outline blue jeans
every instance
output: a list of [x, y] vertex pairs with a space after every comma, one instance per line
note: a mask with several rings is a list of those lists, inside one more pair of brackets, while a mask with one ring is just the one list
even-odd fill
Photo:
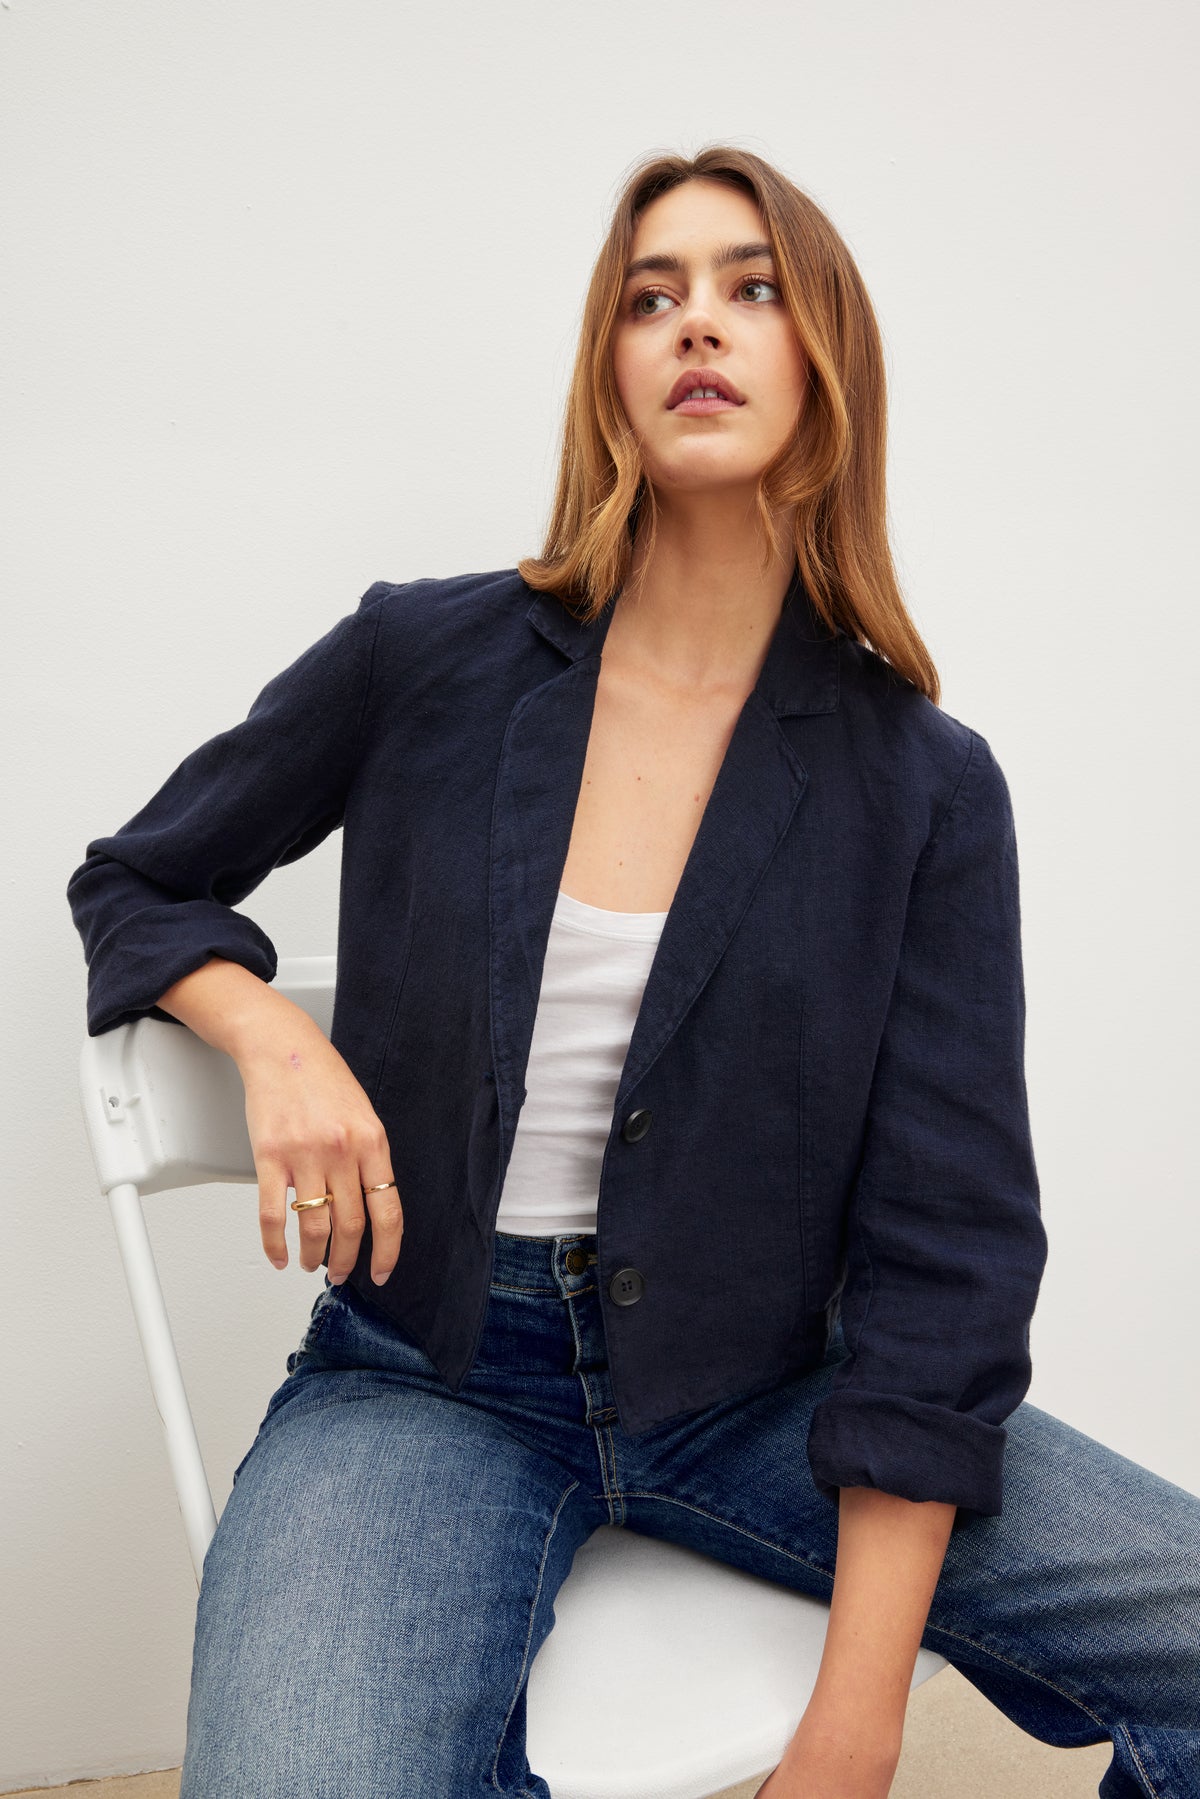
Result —
[[[526, 1681], [576, 1551], [599, 1525], [617, 1525], [681, 1544], [827, 1602], [833, 1590], [838, 1512], [811, 1484], [804, 1450], [810, 1417], [846, 1347], [836, 1332], [823, 1365], [787, 1382], [629, 1437], [616, 1422], [594, 1266], [595, 1235], [523, 1238], [499, 1232], [480, 1353], [456, 1396], [424, 1353], [349, 1286], [326, 1286], [235, 1481], [205, 1561], [198, 1610], [181, 1799], [422, 1799], [435, 1795], [551, 1799], [525, 1755]], [[1026, 1733], [1060, 1747], [1113, 1741], [1114, 1755], [1098, 1788], [1102, 1799], [1200, 1799], [1200, 1499], [1026, 1402], [1008, 1419], [1003, 1516], [970, 1518], [953, 1532], [923, 1637]]]

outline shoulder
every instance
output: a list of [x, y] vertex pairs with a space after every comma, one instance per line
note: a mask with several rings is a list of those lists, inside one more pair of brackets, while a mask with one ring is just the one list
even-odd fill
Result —
[[846, 726], [864, 760], [915, 800], [931, 833], [954, 807], [970, 803], [1006, 813], [1010, 800], [1004, 775], [986, 737], [976, 728], [937, 705], [870, 648], [843, 634], [839, 639], [840, 703], [846, 714]]
[[383, 675], [390, 685], [413, 679], [437, 682], [453, 672], [458, 678], [521, 658], [532, 636], [525, 618], [535, 597], [514, 568], [437, 577], [421, 577], [402, 582], [376, 581], [360, 599], [359, 616], [372, 617], [375, 675]]
[[513, 568], [393, 582], [378, 581], [364, 594], [359, 611], [374, 613], [371, 689], [377, 719], [392, 719], [402, 713], [425, 728], [485, 728], [486, 719], [506, 720], [520, 694], [550, 673], [561, 658], [531, 626], [528, 615], [537, 597]]
[[467, 573], [444, 577], [420, 577], [402, 582], [376, 581], [362, 596], [358, 609], [378, 613], [382, 627], [425, 629], [485, 627], [523, 616], [533, 595], [514, 568]]

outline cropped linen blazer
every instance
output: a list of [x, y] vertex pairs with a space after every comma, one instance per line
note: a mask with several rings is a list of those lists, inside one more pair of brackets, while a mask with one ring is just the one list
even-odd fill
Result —
[[[1031, 1381], [1029, 1330], [1047, 1253], [1027, 1108], [1017, 852], [1008, 785], [985, 739], [932, 703], [873, 652], [820, 620], [795, 570], [757, 682], [740, 712], [657, 945], [614, 1102], [598, 1199], [599, 1291], [618, 1421], [634, 1436], [723, 1400], [773, 1387], [820, 1364], [840, 1310], [847, 1349], [804, 1445], [815, 1486], [833, 1504], [845, 1484], [956, 1504], [956, 1520], [1002, 1512], [1004, 1424]], [[371, 1283], [369, 1220], [351, 1283], [419, 1343], [455, 1392], [472, 1367], [487, 1303], [497, 1207], [520, 1109], [545, 950], [579, 792], [611, 602], [591, 626], [508, 570], [372, 585], [352, 610], [261, 690], [246, 718], [195, 749], [125, 826], [90, 843], [67, 888], [88, 965], [87, 1026], [93, 1036], [146, 1014], [178, 1023], [154, 1003], [174, 981], [219, 954], [272, 981], [275, 946], [237, 906], [274, 869], [343, 829], [335, 1007], [330, 1035], [385, 1125], [405, 1220], [399, 1261], [384, 1287]]]

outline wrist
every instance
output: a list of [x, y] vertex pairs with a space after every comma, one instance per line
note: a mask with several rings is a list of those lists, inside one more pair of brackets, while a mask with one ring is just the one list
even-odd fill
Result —
[[325, 1034], [306, 1011], [272, 988], [264, 986], [260, 992], [251, 992], [242, 996], [242, 1003], [232, 1008], [223, 1023], [223, 1047], [236, 1063], [242, 1075], [296, 1064], [295, 1058], [317, 1046], [314, 1040], [329, 1048]]
[[759, 1791], [764, 1799], [809, 1799], [818, 1794], [824, 1799], [889, 1799], [900, 1758], [900, 1745], [876, 1741], [871, 1734], [829, 1727], [810, 1712], [806, 1711], [779, 1764]]
[[311, 1040], [312, 1032], [324, 1036], [308, 1013], [243, 965], [214, 953], [206, 961], [177, 980], [156, 1001], [160, 1009], [172, 1015], [210, 1045], [230, 1055], [238, 1065], [279, 1060], [299, 1037]]
[[901, 1752], [906, 1711], [906, 1706], [882, 1703], [861, 1688], [854, 1693], [822, 1685], [818, 1679], [796, 1735], [802, 1735], [808, 1752], [815, 1752], [843, 1762], [849, 1757], [879, 1769], [894, 1769]]
[[881, 1666], [865, 1660], [863, 1668], [825, 1667], [818, 1676], [807, 1708], [833, 1731], [849, 1727], [857, 1731], [869, 1730], [873, 1737], [884, 1741], [902, 1732], [911, 1688], [911, 1672], [907, 1678], [891, 1664]]

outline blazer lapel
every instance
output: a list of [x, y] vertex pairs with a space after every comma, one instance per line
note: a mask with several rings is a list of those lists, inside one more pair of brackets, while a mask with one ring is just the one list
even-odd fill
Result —
[[550, 925], [571, 835], [593, 711], [599, 666], [599, 652], [585, 656], [520, 699], [512, 711], [500, 753], [490, 838], [490, 998], [493, 1060], [506, 1165], [519, 1108], [525, 1097], [524, 1081]]
[[[837, 637], [817, 615], [795, 573], [758, 680], [736, 723], [661, 933], [633, 1031], [615, 1102], [617, 1107], [667, 1043], [710, 975], [803, 796], [808, 775], [778, 721], [784, 715], [833, 711], [838, 704]], [[569, 844], [590, 733], [602, 647], [613, 610], [611, 602], [595, 625], [583, 625], [553, 596], [536, 594], [527, 614], [531, 626], [566, 655], [570, 666], [521, 697], [511, 713], [500, 755], [490, 846], [490, 997], [494, 1067], [506, 1160], [520, 1107], [550, 925]]]

